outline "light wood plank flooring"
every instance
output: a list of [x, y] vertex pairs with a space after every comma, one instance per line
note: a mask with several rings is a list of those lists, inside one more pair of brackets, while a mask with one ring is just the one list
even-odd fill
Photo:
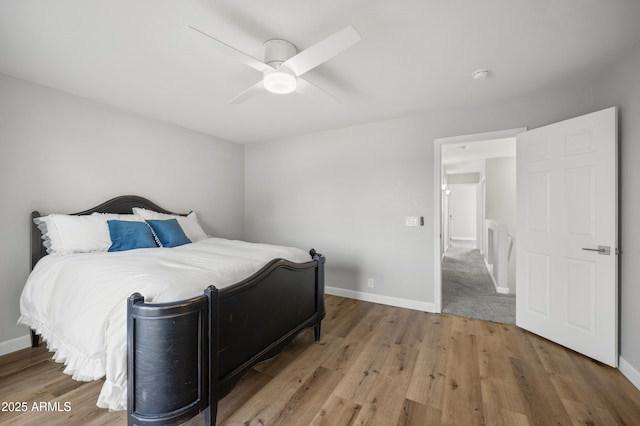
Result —
[[[640, 425], [640, 393], [619, 371], [600, 364], [513, 326], [446, 315], [439, 315], [327, 296], [327, 311], [321, 344], [314, 344], [312, 331], [302, 333], [282, 354], [252, 370], [219, 405], [218, 425], [391, 425], [400, 424], [423, 425]], [[81, 383], [71, 380], [41, 346], [0, 357], [0, 402], [27, 402], [29, 409], [26, 413], [0, 412], [0, 424], [79, 425], [126, 424], [125, 413], [97, 409], [95, 402], [102, 382]], [[31, 411], [33, 402], [58, 402], [61, 412]], [[200, 416], [187, 423], [198, 424], [203, 420]], [[65, 411], [64, 403], [70, 403], [70, 411]]]

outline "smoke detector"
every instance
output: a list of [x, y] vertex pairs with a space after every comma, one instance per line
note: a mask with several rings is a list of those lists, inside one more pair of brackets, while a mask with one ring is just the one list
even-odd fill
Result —
[[487, 79], [488, 75], [489, 75], [490, 71], [489, 69], [478, 69], [472, 73], [472, 77], [476, 80], [483, 80]]

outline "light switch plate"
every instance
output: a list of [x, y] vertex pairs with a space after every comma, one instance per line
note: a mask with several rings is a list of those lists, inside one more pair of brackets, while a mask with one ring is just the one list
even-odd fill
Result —
[[415, 227], [420, 226], [420, 216], [405, 216], [404, 219], [404, 226], [408, 226]]

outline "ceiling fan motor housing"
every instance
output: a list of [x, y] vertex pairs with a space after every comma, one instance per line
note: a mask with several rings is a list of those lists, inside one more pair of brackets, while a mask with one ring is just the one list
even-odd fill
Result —
[[297, 49], [293, 44], [285, 40], [279, 39], [273, 39], [267, 41], [263, 44], [264, 62], [265, 63], [277, 69], [281, 64], [292, 57], [297, 54]]

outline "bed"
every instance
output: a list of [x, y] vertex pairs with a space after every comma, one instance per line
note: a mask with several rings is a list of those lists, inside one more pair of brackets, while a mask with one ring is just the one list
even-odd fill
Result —
[[[31, 244], [32, 272], [21, 296], [21, 322], [31, 327], [32, 345], [37, 346], [41, 334], [57, 361], [66, 363], [65, 372], [80, 380], [95, 380], [106, 376], [97, 406], [117, 410], [128, 409], [129, 424], [165, 424], [179, 421], [203, 411], [211, 424], [215, 424], [217, 401], [229, 393], [244, 374], [257, 364], [276, 355], [301, 331], [313, 327], [316, 341], [320, 340], [321, 322], [324, 315], [324, 256], [311, 249], [308, 253], [296, 248], [243, 242], [206, 236], [193, 242], [169, 248], [152, 247], [114, 252], [48, 253], [47, 243], [42, 240], [40, 213], [34, 211]], [[106, 214], [119, 219], [137, 212], [152, 212], [164, 220], [146, 220], [146, 224], [170, 225], [175, 217], [186, 232], [190, 215], [171, 212], [140, 196], [120, 196], [90, 209], [72, 215], [91, 221]], [[162, 236], [160, 229], [152, 233], [157, 244]], [[118, 224], [126, 221], [108, 219], [109, 227]]]

